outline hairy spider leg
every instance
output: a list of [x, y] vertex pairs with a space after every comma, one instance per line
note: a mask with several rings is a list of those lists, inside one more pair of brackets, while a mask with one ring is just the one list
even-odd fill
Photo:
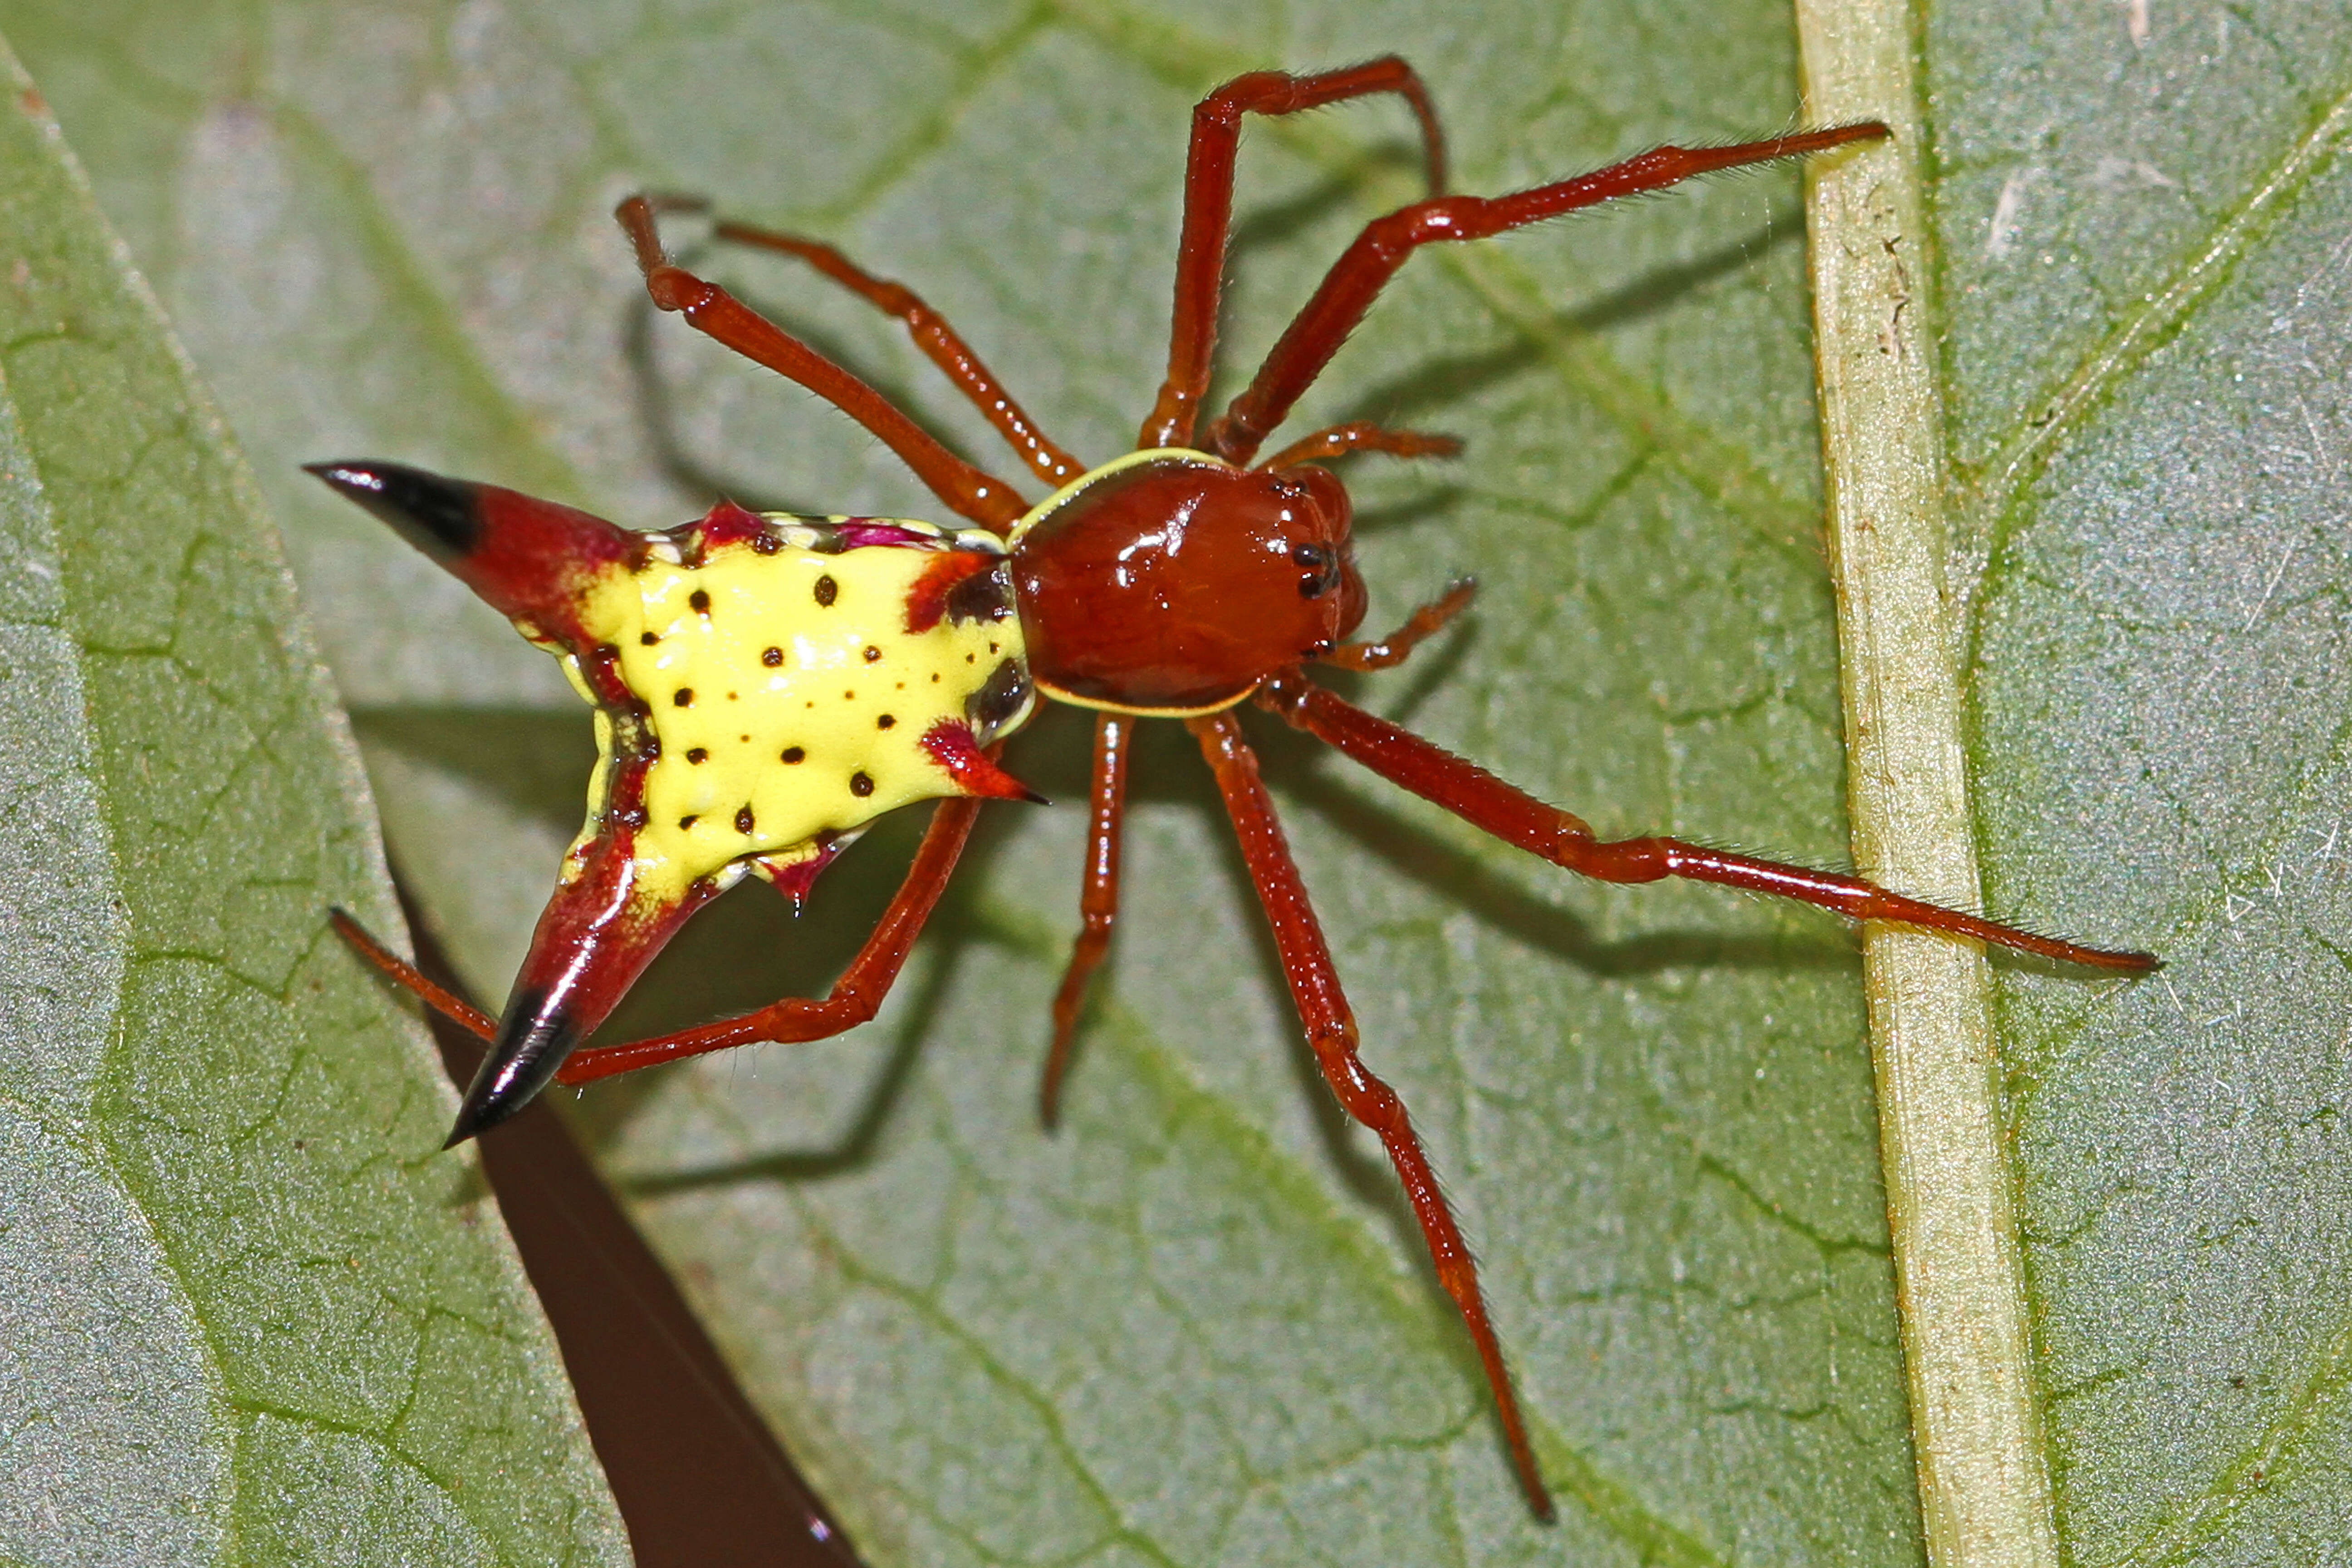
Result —
[[[865, 271], [832, 245], [780, 231], [714, 217], [711, 234], [719, 240], [793, 257], [903, 322], [912, 342], [987, 419], [1039, 479], [1055, 489], [1079, 477], [1086, 467], [1048, 437], [947, 321], [911, 289]], [[711, 204], [703, 197], [650, 194], [646, 198], [656, 213], [711, 214]]]
[[1368, 224], [1283, 333], [1249, 385], [1211, 426], [1201, 447], [1233, 462], [1245, 465], [1354, 331], [1383, 287], [1415, 249], [1425, 244], [1485, 238], [1625, 195], [1660, 190], [1699, 174], [1798, 156], [1890, 134], [1885, 125], [1873, 121], [1718, 148], [1660, 147], [1592, 173], [1498, 197], [1443, 196], [1408, 205]]
[[1195, 106], [1189, 146], [1167, 376], [1137, 439], [1139, 447], [1189, 447], [1213, 370], [1222, 282], [1232, 217], [1234, 164], [1243, 114], [1279, 116], [1383, 92], [1396, 92], [1409, 102], [1420, 124], [1431, 194], [1445, 190], [1446, 161], [1443, 132], [1424, 85], [1410, 65], [1389, 55], [1349, 68], [1303, 75], [1276, 71], [1251, 72], [1225, 83]]
[[1700, 847], [1659, 835], [1604, 842], [1581, 819], [1528, 795], [1475, 764], [1355, 707], [1291, 669], [1267, 681], [1255, 695], [1259, 705], [1336, 748], [1378, 774], [1464, 818], [1485, 832], [1580, 875], [1615, 883], [1644, 883], [1675, 877], [1793, 899], [1859, 920], [1888, 921], [1955, 934], [2070, 963], [2126, 973], [2147, 973], [2161, 965], [2151, 953], [2094, 947], [2045, 936], [1886, 890], [1865, 879]]
[[658, 310], [681, 313], [690, 325], [736, 352], [798, 383], [841, 409], [882, 441], [952, 510], [1003, 535], [1027, 510], [1027, 503], [1010, 485], [957, 457], [868, 384], [750, 309], [724, 289], [672, 263], [661, 246], [653, 205], [643, 195], [631, 195], [618, 205], [614, 216], [630, 238], [650, 298]]
[[1360, 1060], [1358, 1030], [1316, 915], [1236, 717], [1230, 710], [1187, 721], [1215, 775], [1249, 871], [1269, 922], [1287, 984], [1318, 1068], [1348, 1114], [1377, 1133], [1399, 1176], [1427, 1244], [1439, 1279], [1464, 1318], [1486, 1372], [1518, 1479], [1538, 1517], [1550, 1519], [1553, 1507], [1535, 1461], [1502, 1352], [1483, 1300], [1475, 1262], [1397, 1094]]
[[1040, 1119], [1050, 1131], [1057, 1122], [1059, 1089], [1066, 1069], [1077, 1024], [1091, 978], [1106, 955], [1117, 918], [1126, 782], [1135, 727], [1133, 716], [1104, 711], [1097, 714], [1091, 795], [1091, 814], [1081, 900], [1082, 924], [1052, 1007], [1053, 1039], [1040, 1083]]

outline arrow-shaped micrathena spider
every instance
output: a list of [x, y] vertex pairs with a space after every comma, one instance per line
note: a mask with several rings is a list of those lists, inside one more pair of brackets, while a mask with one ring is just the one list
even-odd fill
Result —
[[[1136, 721], [1175, 718], [1193, 733], [1223, 794], [1312, 1051], [1344, 1110], [1380, 1137], [1482, 1360], [1520, 1481], [1539, 1514], [1550, 1510], [1465, 1244], [1397, 1095], [1360, 1060], [1356, 1023], [1235, 710], [1248, 700], [1496, 837], [1584, 876], [1626, 884], [1679, 877], [1798, 899], [1857, 919], [1901, 921], [2108, 971], [2146, 972], [2155, 959], [2056, 940], [1902, 896], [1862, 880], [1655, 837], [1602, 842], [1584, 822], [1330, 693], [1307, 673], [1314, 663], [1365, 671], [1394, 666], [1468, 603], [1466, 584], [1418, 611], [1384, 640], [1353, 641], [1367, 599], [1351, 554], [1349, 498], [1324, 462], [1363, 449], [1409, 457], [1452, 453], [1451, 440], [1352, 422], [1252, 460], [1410, 256], [1425, 244], [1478, 239], [1710, 172], [1821, 152], [1888, 133], [1864, 122], [1715, 149], [1659, 148], [1594, 173], [1496, 198], [1444, 195], [1444, 139], [1421, 79], [1389, 57], [1326, 74], [1245, 74], [1200, 102], [1192, 127], [1167, 375], [1132, 452], [1088, 468], [1045, 436], [961, 338], [917, 296], [813, 240], [720, 222], [717, 237], [794, 256], [896, 318], [1053, 492], [1038, 504], [951, 453], [869, 385], [665, 255], [653, 199], [632, 197], [618, 208], [655, 305], [827, 399], [886, 443], [970, 528], [878, 519], [756, 515], [729, 502], [683, 528], [645, 533], [508, 490], [370, 460], [319, 464], [312, 471], [388, 522], [555, 656], [594, 710], [600, 753], [585, 828], [568, 854], [501, 1017], [495, 1021], [440, 990], [339, 914], [340, 929], [389, 974], [490, 1042], [450, 1135], [456, 1143], [511, 1115], [551, 1079], [573, 1084], [740, 1044], [826, 1037], [873, 1017], [953, 870], [982, 800], [1036, 798], [996, 764], [996, 746], [1048, 699], [1096, 711], [1092, 825], [1081, 899], [1084, 922], [1056, 1001], [1042, 1101], [1049, 1123], [1084, 993], [1113, 932], [1126, 778]], [[1241, 121], [1384, 92], [1402, 96], [1418, 116], [1433, 195], [1370, 222], [1330, 270], [1240, 396], [1203, 427]], [[798, 900], [852, 838], [886, 809], [940, 800], [912, 867], [877, 929], [829, 993], [637, 1043], [579, 1049], [688, 914], [751, 871]]]

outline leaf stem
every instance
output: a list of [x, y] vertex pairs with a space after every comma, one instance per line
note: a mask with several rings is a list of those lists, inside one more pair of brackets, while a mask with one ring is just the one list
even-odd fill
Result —
[[[1796, 0], [1809, 122], [1823, 125], [1876, 117], [1895, 128], [1892, 141], [1815, 163], [1807, 193], [1832, 568], [1838, 605], [1853, 845], [1862, 871], [1904, 891], [1961, 908], [1978, 908], [1979, 892], [1961, 740], [1962, 706], [1946, 586], [1944, 443], [1936, 365], [1911, 5], [1903, 0]], [[1927, 1559], [1937, 1568], [2054, 1568], [2059, 1560], [2046, 1460], [2034, 1398], [2020, 1253], [2002, 1142], [1986, 964], [1976, 943], [1876, 925], [1865, 929], [1865, 983], [1879, 1093], [1882, 1145]]]

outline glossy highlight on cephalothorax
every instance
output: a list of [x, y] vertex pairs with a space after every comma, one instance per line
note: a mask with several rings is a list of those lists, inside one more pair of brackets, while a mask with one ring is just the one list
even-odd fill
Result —
[[[1654, 836], [1603, 841], [1587, 824], [1327, 690], [1307, 667], [1392, 668], [1467, 605], [1461, 583], [1380, 640], [1349, 641], [1366, 615], [1346, 490], [1327, 465], [1358, 452], [1429, 458], [1459, 451], [1450, 438], [1350, 421], [1256, 456], [1406, 260], [1422, 245], [1480, 239], [1708, 172], [1827, 151], [1888, 134], [1873, 121], [1709, 149], [1657, 148], [1594, 173], [1492, 198], [1445, 195], [1444, 143], [1423, 82], [1392, 56], [1334, 72], [1246, 74], [1202, 100], [1193, 120], [1167, 374], [1132, 452], [1090, 468], [1047, 438], [961, 338], [920, 299], [815, 240], [719, 221], [713, 238], [796, 258], [897, 319], [1052, 493], [1032, 508], [1008, 484], [950, 452], [868, 384], [666, 255], [656, 214], [700, 204], [633, 196], [618, 209], [655, 305], [825, 398], [882, 440], [971, 530], [888, 520], [761, 517], [724, 503], [685, 529], [637, 534], [558, 504], [382, 463], [320, 464], [314, 471], [388, 521], [560, 658], [594, 710], [601, 753], [583, 830], [499, 1020], [442, 991], [338, 911], [338, 929], [386, 973], [490, 1042], [450, 1141], [511, 1115], [552, 1077], [572, 1084], [740, 1044], [820, 1039], [871, 1018], [948, 882], [982, 798], [1035, 799], [993, 760], [1040, 696], [1095, 710], [1095, 760], [1080, 931], [1056, 999], [1039, 1105], [1050, 1127], [1088, 983], [1107, 952], [1116, 918], [1127, 780], [1138, 719], [1181, 719], [1216, 778], [1314, 1058], [1344, 1110], [1381, 1141], [1482, 1365], [1518, 1481], [1539, 1515], [1550, 1506], [1466, 1245], [1401, 1100], [1360, 1058], [1355, 1018], [1234, 710], [1247, 701], [1503, 841], [1584, 876], [1627, 884], [1677, 877], [1797, 899], [1853, 918], [1909, 923], [2115, 973], [2147, 973], [2153, 957], [2065, 942], [1906, 897], [1867, 881]], [[1411, 106], [1423, 132], [1432, 195], [1370, 222], [1332, 268], [1239, 396], [1205, 425], [1240, 122], [1385, 92]], [[693, 909], [748, 870], [796, 899], [858, 830], [882, 811], [924, 797], [941, 801], [891, 907], [831, 992], [645, 1041], [578, 1048]]]

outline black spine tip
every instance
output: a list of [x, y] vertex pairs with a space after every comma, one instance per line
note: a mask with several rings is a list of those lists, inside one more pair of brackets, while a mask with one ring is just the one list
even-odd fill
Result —
[[411, 543], [443, 563], [473, 552], [482, 531], [479, 486], [409, 467], [369, 460], [308, 463], [303, 468], [394, 528]]
[[523, 1109], [551, 1080], [579, 1041], [580, 1030], [568, 1010], [541, 995], [518, 995], [510, 999], [497, 1038], [468, 1087], [444, 1149], [451, 1148], [510, 1118]]

